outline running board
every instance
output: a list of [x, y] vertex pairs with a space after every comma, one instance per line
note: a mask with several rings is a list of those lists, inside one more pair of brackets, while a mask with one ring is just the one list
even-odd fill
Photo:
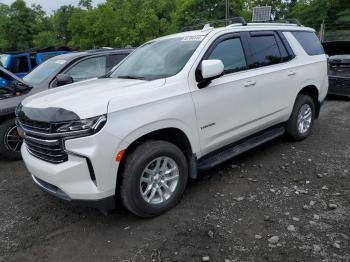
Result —
[[242, 140], [242, 142], [237, 144], [237, 143], [230, 147], [216, 153], [206, 156], [202, 159], [198, 160], [197, 167], [199, 171], [204, 171], [209, 169], [226, 161], [251, 149], [261, 145], [280, 136], [284, 134], [286, 128], [282, 127], [270, 129], [259, 133], [246, 139]]

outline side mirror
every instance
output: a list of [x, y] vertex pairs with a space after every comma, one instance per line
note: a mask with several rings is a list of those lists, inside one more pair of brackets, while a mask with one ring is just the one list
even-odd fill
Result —
[[74, 82], [73, 78], [69, 75], [65, 74], [59, 74], [56, 76], [57, 86], [61, 86], [69, 84], [74, 83]]
[[221, 76], [223, 76], [222, 75], [224, 71], [224, 65], [222, 61], [220, 60], [203, 60], [201, 66], [201, 71], [203, 79], [207, 79], [212, 80]]
[[224, 71], [224, 65], [222, 61], [220, 60], [203, 60], [201, 64], [201, 71], [200, 69], [202, 81], [199, 81], [198, 86], [199, 88], [203, 88], [210, 84], [212, 80], [218, 78], [222, 76]]

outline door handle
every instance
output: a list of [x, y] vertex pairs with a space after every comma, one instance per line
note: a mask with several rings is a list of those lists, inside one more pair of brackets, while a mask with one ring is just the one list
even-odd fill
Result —
[[244, 83], [244, 87], [256, 86], [254, 85], [256, 85], [256, 81], [246, 81], [248, 82]]
[[288, 76], [295, 76], [296, 74], [297, 73], [293, 71], [289, 71], [291, 72], [288, 72]]

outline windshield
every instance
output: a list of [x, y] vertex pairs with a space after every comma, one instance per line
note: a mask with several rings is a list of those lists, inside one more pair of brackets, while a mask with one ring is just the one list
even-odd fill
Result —
[[52, 74], [58, 70], [65, 64], [68, 62], [65, 60], [53, 58], [48, 60], [41, 64], [37, 67], [31, 72], [23, 78], [26, 82], [32, 85], [36, 85], [40, 84]]
[[151, 42], [144, 45], [137, 49], [112, 73], [110, 77], [115, 78], [140, 79], [145, 80], [154, 80], [167, 77], [170, 77], [180, 72], [199, 45], [203, 38], [202, 36], [194, 36], [190, 37], [185, 37], [168, 39]]

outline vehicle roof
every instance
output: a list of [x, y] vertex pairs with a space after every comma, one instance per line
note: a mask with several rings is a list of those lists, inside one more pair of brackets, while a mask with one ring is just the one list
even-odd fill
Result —
[[48, 46], [50, 47], [38, 48], [32, 48], [25, 50], [15, 50], [4, 52], [1, 54], [11, 55], [30, 54], [46, 53], [57, 52], [71, 52], [75, 50], [77, 50], [64, 46], [56, 47]]
[[72, 52], [60, 55], [53, 57], [53, 59], [60, 60], [71, 60], [83, 57], [93, 56], [101, 54], [109, 54], [107, 55], [114, 54], [128, 54], [130, 53], [135, 49], [131, 48], [126, 48], [122, 49], [101, 49], [91, 50], [80, 52]]
[[308, 31], [315, 32], [315, 30], [309, 27], [299, 26], [295, 24], [277, 23], [248, 23], [247, 25], [237, 24], [232, 24], [225, 27], [221, 27], [213, 28], [215, 27], [206, 26], [201, 30], [187, 31], [166, 36], [155, 39], [157, 40], [161, 40], [181, 37], [200, 36], [205, 36], [211, 34], [215, 34], [221, 32], [225, 32], [232, 31], [230, 32], [252, 31], [250, 30], [258, 31], [271, 30], [294, 31]]

